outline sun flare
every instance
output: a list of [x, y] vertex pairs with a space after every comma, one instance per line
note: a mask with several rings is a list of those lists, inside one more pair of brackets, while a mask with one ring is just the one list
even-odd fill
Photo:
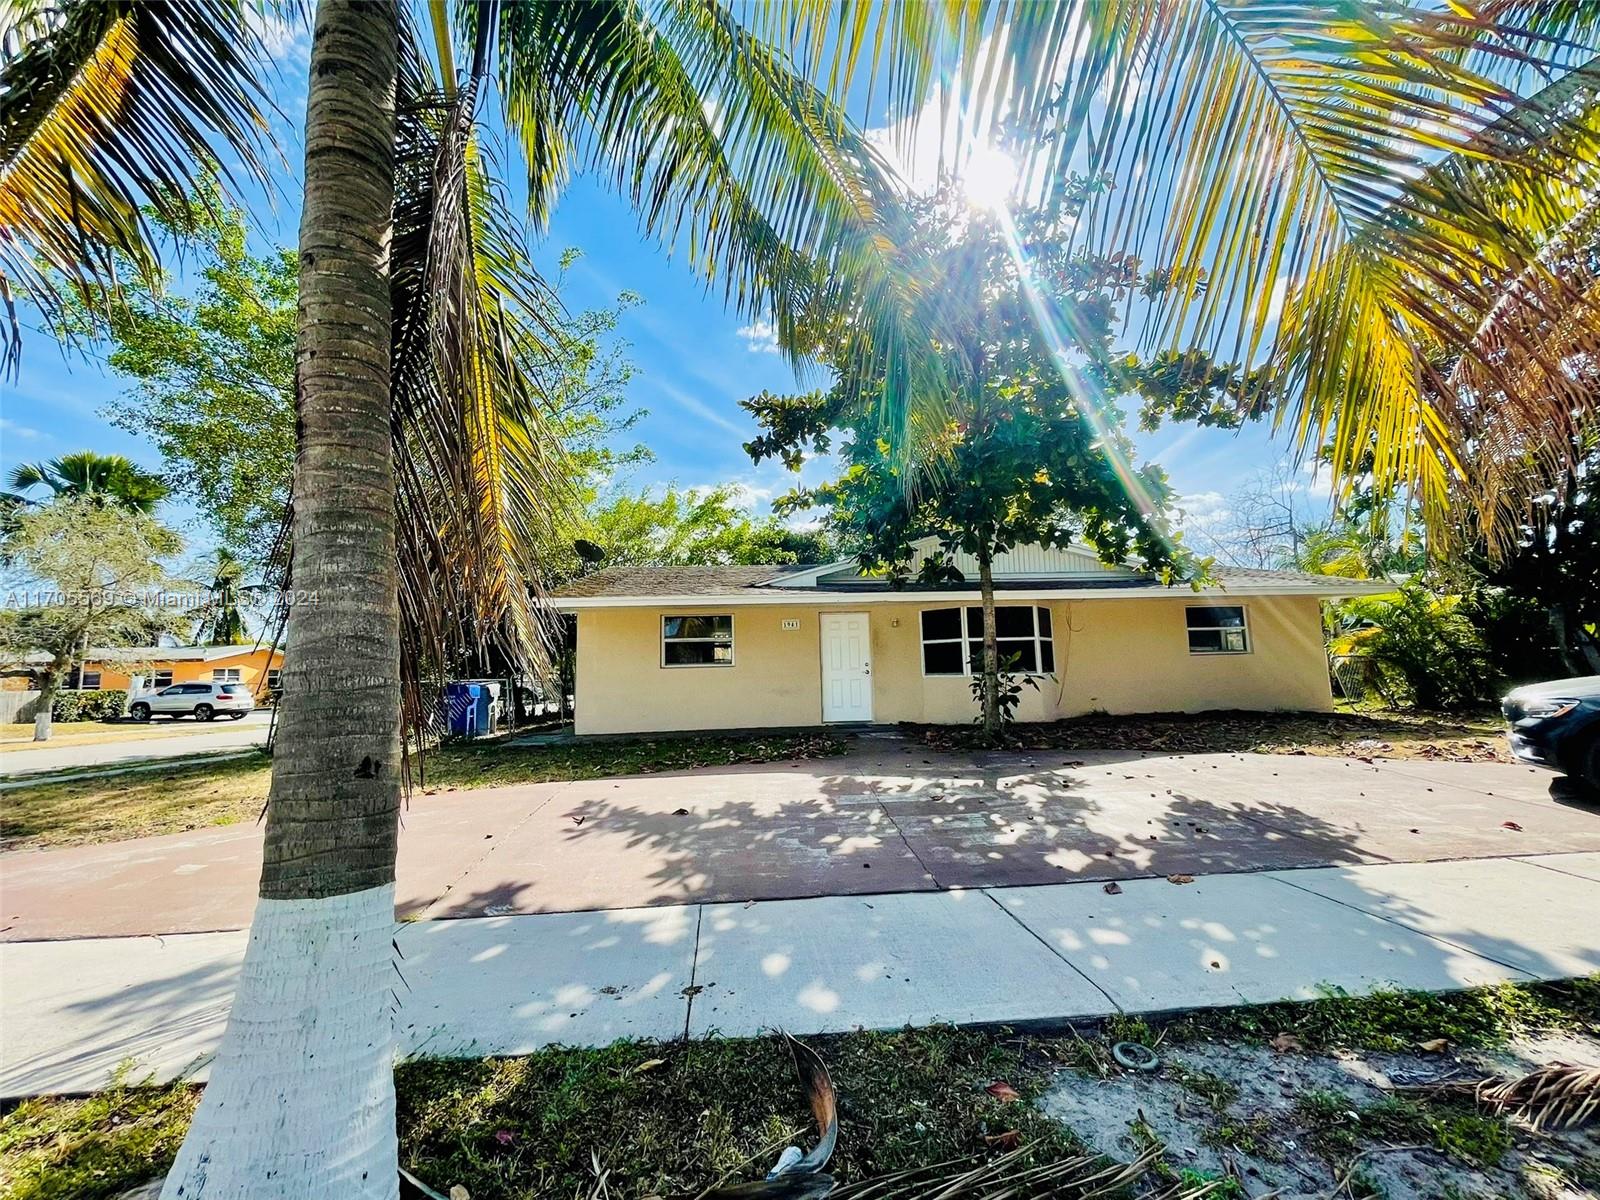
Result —
[[975, 149], [970, 156], [962, 173], [962, 186], [969, 203], [975, 207], [991, 211], [1003, 209], [1011, 201], [1018, 178], [1018, 166], [1011, 157], [994, 146], [984, 145]]

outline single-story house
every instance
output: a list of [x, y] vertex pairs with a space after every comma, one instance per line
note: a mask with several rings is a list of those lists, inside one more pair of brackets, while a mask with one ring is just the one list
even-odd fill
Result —
[[[611, 567], [580, 578], [555, 591], [553, 604], [576, 618], [575, 729], [579, 735], [875, 722], [968, 723], [974, 718], [969, 662], [983, 640], [976, 562], [955, 557], [966, 582], [930, 587], [913, 582], [897, 589], [881, 578], [862, 576], [850, 560], [819, 566]], [[1167, 586], [1128, 567], [1106, 566], [1088, 549], [1031, 547], [1004, 554], [995, 564], [1000, 654], [1039, 679], [1039, 689], [1024, 688], [1017, 719], [1041, 722], [1094, 711], [1329, 710], [1332, 696], [1319, 607], [1326, 599], [1392, 590], [1392, 585], [1281, 571], [1219, 567], [1208, 587]]]
[[[256, 696], [264, 696], [278, 689], [283, 656], [281, 649], [253, 644], [214, 646], [169, 646], [88, 648], [80, 670], [62, 684], [67, 689], [153, 691], [178, 683], [230, 682], [247, 684]], [[38, 652], [28, 655], [26, 664], [36, 672], [50, 661], [50, 655]]]

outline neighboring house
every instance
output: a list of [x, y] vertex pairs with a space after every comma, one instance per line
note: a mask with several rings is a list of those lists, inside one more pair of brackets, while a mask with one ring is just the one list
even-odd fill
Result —
[[[88, 648], [81, 670], [64, 681], [65, 689], [155, 691], [175, 683], [206, 682], [231, 682], [247, 684], [258, 698], [277, 691], [283, 651], [252, 644], [224, 646], [142, 647]], [[49, 662], [49, 656], [38, 652], [28, 656], [28, 663], [36, 668]]]
[[[876, 722], [968, 723], [975, 715], [968, 665], [982, 638], [976, 563], [956, 557], [966, 582], [930, 588], [912, 581], [897, 591], [880, 578], [863, 577], [849, 561], [817, 567], [749, 566], [603, 569], [556, 591], [553, 604], [576, 617], [576, 733], [587, 734]], [[1016, 654], [1022, 669], [1039, 676], [1039, 690], [1024, 689], [1017, 719], [1039, 721], [1094, 711], [1329, 710], [1333, 704], [1320, 615], [1321, 600], [1393, 589], [1387, 584], [1277, 571], [1216, 568], [1217, 583], [1197, 591], [1104, 565], [1090, 550], [1022, 547], [995, 563], [1001, 658]]]

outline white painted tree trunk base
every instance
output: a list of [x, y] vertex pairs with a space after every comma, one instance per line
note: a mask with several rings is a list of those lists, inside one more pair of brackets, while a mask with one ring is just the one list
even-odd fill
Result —
[[226, 1032], [192, 1125], [161, 1191], [161, 1200], [391, 1200], [398, 1196], [394, 1070], [393, 989], [401, 985], [394, 965], [394, 888], [392, 884], [326, 899], [259, 900]]

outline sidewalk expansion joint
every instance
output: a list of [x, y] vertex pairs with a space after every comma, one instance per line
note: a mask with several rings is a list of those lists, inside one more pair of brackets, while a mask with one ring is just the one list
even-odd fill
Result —
[[[1574, 871], [1567, 870], [1562, 867], [1546, 861], [1536, 862], [1525, 856], [1512, 855], [1507, 857], [1514, 861], [1522, 862], [1527, 865], [1545, 869], [1572, 878], [1587, 880], [1592, 880], [1591, 876], [1584, 875]], [[1576, 854], [1584, 852], [1567, 852]]]
[[700, 904], [696, 906], [696, 928], [694, 948], [691, 958], [691, 972], [688, 986], [685, 990], [686, 1008], [682, 1040], [689, 1041], [694, 1000], [697, 993], [698, 961], [700, 946], [701, 930], [703, 923], [704, 905]]
[[[1279, 875], [1268, 875], [1271, 879], [1305, 894], [1338, 906], [1379, 920], [1480, 959], [1508, 968], [1527, 980], [1539, 978], [1524, 968], [1516, 964], [1406, 922], [1396, 917], [1320, 893], [1292, 882]], [[1394, 864], [1373, 864], [1378, 866], [1389, 865], [1401, 866], [1411, 864], [1398, 863]], [[1337, 868], [1313, 868], [1325, 870]]]
[[900, 839], [906, 850], [917, 863], [926, 878], [932, 881], [936, 890], [946, 890], [944, 886], [916, 851], [911, 844], [887, 807], [880, 800], [878, 808]]
[[1037, 941], [1106, 999], [1117, 1013], [1125, 1013], [1123, 1006], [1102, 986], [1062, 953], [1059, 949], [1024, 923], [992, 894], [990, 889], [977, 889], [1006, 916]]
[[[431, 898], [414, 919], [419, 920], [437, 919], [430, 916], [430, 912], [454, 890], [457, 885], [479, 867], [504, 844], [506, 838], [516, 833], [536, 815], [572, 786], [575, 781], [565, 781], [544, 799], [531, 808], [490, 846], [463, 868], [455, 877], [451, 879], [437, 895]], [[409, 808], [409, 796], [400, 813], [401, 829], [403, 833], [405, 813]]]

